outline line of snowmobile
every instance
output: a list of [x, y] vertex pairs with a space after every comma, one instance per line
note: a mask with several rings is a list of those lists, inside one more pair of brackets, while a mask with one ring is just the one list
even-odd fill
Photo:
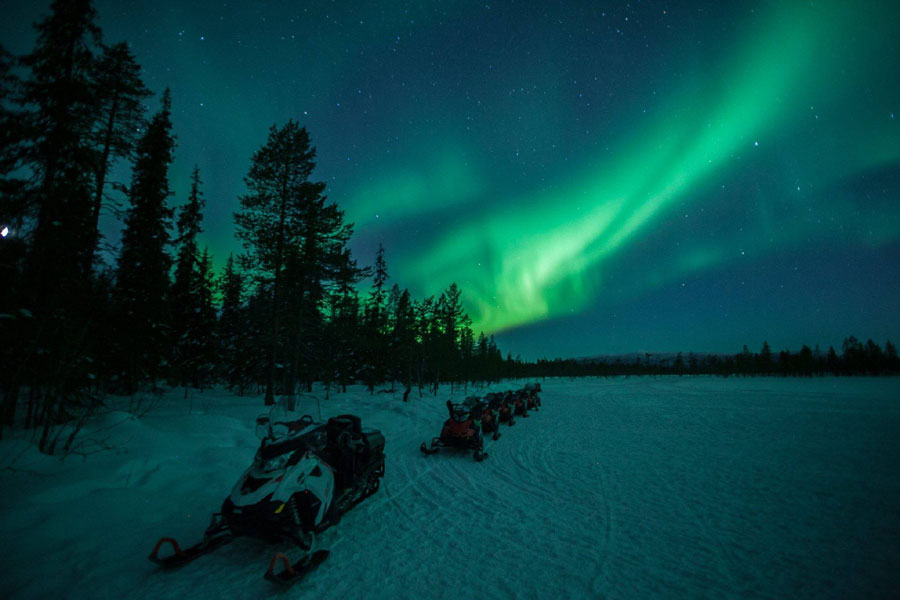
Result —
[[[378, 490], [385, 470], [384, 437], [379, 430], [363, 427], [358, 416], [348, 414], [330, 418], [326, 423], [315, 422], [308, 414], [296, 420], [278, 420], [271, 414], [257, 417], [257, 434], [260, 444], [252, 463], [240, 477], [218, 512], [214, 513], [202, 539], [194, 545], [182, 548], [174, 538], [164, 537], [157, 542], [149, 556], [150, 560], [165, 568], [180, 567], [242, 536], [250, 536], [274, 543], [292, 543], [300, 553], [299, 560], [292, 561], [285, 553], [277, 552], [271, 558], [264, 578], [279, 584], [292, 585], [327, 558], [330, 550], [317, 548], [316, 535], [339, 522], [341, 516]], [[488, 394], [484, 398], [470, 397], [462, 404], [447, 403], [450, 417], [444, 424], [440, 437], [434, 439], [429, 449], [422, 443], [422, 451], [430, 455], [443, 446], [472, 449], [477, 460], [484, 460], [483, 435], [488, 432], [497, 440], [501, 423], [514, 424], [516, 417], [524, 417], [540, 407], [540, 384], [530, 384], [521, 390]], [[170, 545], [171, 551], [160, 555]]]
[[484, 449], [484, 434], [491, 434], [494, 441], [500, 437], [500, 424], [514, 425], [516, 417], [527, 418], [529, 411], [538, 411], [541, 404], [539, 394], [541, 390], [540, 383], [526, 385], [523, 389], [489, 393], [483, 397], [469, 396], [463, 403], [455, 404], [450, 400], [447, 401], [449, 416], [443, 425], [439, 436], [432, 439], [430, 446], [423, 442], [420, 449], [426, 456], [439, 452], [440, 448], [453, 448], [473, 451], [473, 458], [479, 462], [488, 456]]

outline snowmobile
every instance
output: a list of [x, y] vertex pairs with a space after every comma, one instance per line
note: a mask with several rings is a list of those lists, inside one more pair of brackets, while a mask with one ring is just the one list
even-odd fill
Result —
[[[384, 438], [379, 430], [362, 428], [360, 418], [353, 415], [342, 415], [331, 418], [324, 424], [315, 422], [308, 414], [298, 420], [274, 422], [268, 415], [257, 418], [257, 436], [262, 440], [251, 465], [241, 476], [218, 512], [214, 514], [202, 540], [193, 546], [182, 549], [172, 537], [159, 539], [149, 559], [165, 568], [178, 567], [214, 550], [240, 536], [252, 536], [271, 542], [291, 542], [301, 550], [302, 558], [292, 563], [285, 553], [275, 553], [264, 578], [277, 583], [292, 584], [327, 558], [329, 550], [315, 549], [315, 535], [338, 522], [343, 514], [378, 490], [385, 466]], [[173, 547], [174, 553], [164, 557], [159, 556], [160, 548], [167, 544]], [[285, 567], [279, 574], [274, 571], [280, 561]]]
[[513, 413], [513, 405], [510, 393], [496, 393], [488, 393], [485, 398], [488, 402], [497, 404], [497, 423], [506, 423], [510, 426], [514, 425], [515, 421]]
[[499, 411], [500, 403], [498, 399], [493, 399], [489, 400], [485, 398], [483, 405], [482, 430], [486, 433], [492, 433], [492, 439], [497, 440], [501, 435], [499, 431]]
[[518, 390], [513, 393], [514, 403], [514, 415], [526, 418], [530, 415], [526, 414], [528, 410], [526, 396], [524, 390]]
[[464, 403], [472, 409], [476, 406], [480, 406], [481, 416], [481, 429], [484, 434], [490, 433], [493, 434], [491, 439], [496, 440], [500, 438], [498, 416], [499, 400], [492, 398], [488, 398], [489, 394], [482, 399], [477, 396], [471, 396], [466, 399]]
[[528, 406], [530, 410], [533, 404], [536, 410], [541, 406], [541, 402], [539, 394], [542, 391], [540, 383], [534, 383], [532, 384], [526, 384], [524, 389], [527, 394], [528, 392], [529, 398]]
[[474, 450], [473, 458], [479, 462], [488, 456], [483, 450], [483, 434], [481, 426], [482, 408], [480, 402], [471, 406], [464, 404], [454, 404], [449, 399], [447, 403], [449, 417], [444, 423], [439, 437], [433, 438], [429, 448], [424, 441], [419, 448], [426, 456], [438, 452], [441, 447], [448, 447]]

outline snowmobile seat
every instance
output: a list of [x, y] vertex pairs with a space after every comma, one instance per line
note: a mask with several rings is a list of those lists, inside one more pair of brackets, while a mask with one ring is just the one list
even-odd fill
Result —
[[385, 439], [383, 435], [379, 430], [373, 429], [366, 429], [362, 431], [362, 436], [369, 455], [383, 453], [385, 443]]
[[336, 483], [341, 487], [348, 487], [360, 470], [364, 469], [370, 461], [370, 457], [383, 453], [385, 442], [383, 434], [379, 430], [367, 428], [363, 430], [361, 426], [361, 419], [354, 415], [340, 415], [330, 419], [327, 424], [328, 434], [328, 441], [326, 450], [324, 454], [326, 460], [336, 471]]
[[362, 435], [361, 418], [355, 415], [346, 414], [333, 417], [328, 420], [327, 425], [328, 445], [334, 447], [351, 440], [359, 439]]

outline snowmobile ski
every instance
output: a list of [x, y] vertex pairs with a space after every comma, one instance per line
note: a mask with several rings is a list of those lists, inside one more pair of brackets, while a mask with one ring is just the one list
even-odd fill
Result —
[[425, 455], [435, 454], [439, 452], [439, 447], [434, 446], [430, 448], [427, 447], [425, 442], [422, 442], [420, 449]]
[[[323, 562], [329, 555], [330, 550], [318, 550], [312, 553], [307, 554], [297, 562], [291, 564], [287, 556], [283, 553], [276, 553], [272, 558], [268, 569], [264, 577], [268, 580], [283, 586], [289, 586], [299, 581], [305, 575]], [[279, 561], [283, 562], [285, 569], [278, 573], [275, 573], [275, 567]]]
[[[213, 551], [233, 540], [234, 536], [230, 532], [207, 538], [192, 546], [182, 549], [174, 538], [164, 537], [159, 540], [154, 547], [149, 557], [150, 560], [165, 568], [174, 568], [182, 566], [197, 558]], [[158, 557], [159, 550], [166, 542], [174, 548], [174, 554], [164, 557]]]

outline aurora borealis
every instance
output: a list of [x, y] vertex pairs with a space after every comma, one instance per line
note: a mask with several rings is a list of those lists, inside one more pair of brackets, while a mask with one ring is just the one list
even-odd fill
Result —
[[[798, 348], [800, 344], [838, 345], [844, 336], [900, 339], [900, 10], [894, 2], [441, 2], [126, 2], [96, 1], [105, 42], [129, 41], [154, 93], [171, 86], [178, 146], [172, 172], [175, 205], [187, 199], [189, 171], [198, 164], [207, 201], [204, 239], [220, 264], [238, 247], [232, 221], [251, 154], [264, 141], [269, 125], [295, 118], [308, 128], [320, 161], [315, 175], [356, 226], [353, 249], [359, 261], [370, 264], [379, 241], [385, 245], [391, 278], [420, 298], [458, 282], [476, 330], [496, 333], [503, 349], [527, 358], [653, 351], [738, 351], [742, 344]], [[34, 37], [31, 27], [50, 3], [11, 2], [0, 31], [4, 45], [16, 54], [28, 50]], [[114, 242], [119, 227], [110, 219], [106, 236]]]

